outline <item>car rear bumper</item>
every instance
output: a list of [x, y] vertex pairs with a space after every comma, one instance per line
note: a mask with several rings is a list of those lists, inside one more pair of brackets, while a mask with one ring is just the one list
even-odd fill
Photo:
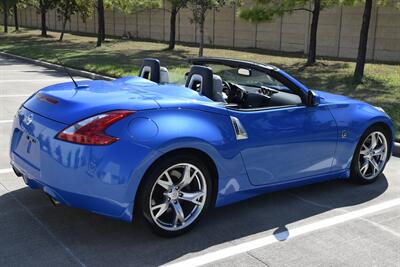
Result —
[[[133, 143], [128, 140], [120, 140], [109, 146], [91, 146], [68, 143], [54, 138], [58, 132], [64, 129], [66, 125], [41, 116], [22, 107], [14, 120], [10, 151], [10, 162], [14, 169], [21, 174], [26, 184], [31, 188], [40, 189], [57, 201], [65, 205], [83, 209], [103, 215], [127, 221], [132, 220], [135, 195], [142, 177], [151, 163], [147, 158], [156, 157], [156, 153], [148, 148]], [[29, 124], [26, 116], [34, 116]]]
[[132, 218], [132, 213], [133, 205], [129, 202], [125, 203], [117, 202], [107, 198], [101, 198], [100, 196], [92, 194], [81, 194], [60, 189], [44, 183], [36, 176], [28, 175], [26, 164], [22, 163], [24, 159], [17, 159], [16, 161], [12, 161], [11, 164], [17, 171], [22, 173], [22, 177], [25, 183], [32, 189], [39, 189], [61, 204], [68, 206], [82, 209], [110, 217], [126, 221], [130, 221]]

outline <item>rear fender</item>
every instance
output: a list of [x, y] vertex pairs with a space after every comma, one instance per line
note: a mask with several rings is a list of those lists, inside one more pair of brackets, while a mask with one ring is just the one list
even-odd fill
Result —
[[[218, 177], [218, 192], [216, 206], [219, 206], [221, 200], [225, 196], [241, 190], [250, 188], [248, 177], [237, 144], [237, 142], [229, 116], [215, 113], [188, 109], [163, 109], [155, 111], [146, 111], [137, 113], [135, 118], [142, 118], [130, 123], [129, 132], [131, 133], [133, 142], [139, 142], [157, 152], [158, 158], [153, 158], [148, 162], [153, 162], [163, 155], [174, 150], [187, 148], [199, 150], [207, 154], [213, 161], [217, 167]], [[149, 121], [157, 126], [157, 135], [150, 138], [146, 138], [141, 134], [137, 134], [144, 125], [138, 122], [145, 119]], [[150, 131], [154, 135], [154, 129]], [[148, 125], [148, 121], [144, 124]]]

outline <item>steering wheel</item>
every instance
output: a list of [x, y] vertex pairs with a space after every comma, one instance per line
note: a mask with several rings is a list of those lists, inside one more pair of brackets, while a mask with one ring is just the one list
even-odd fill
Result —
[[244, 98], [246, 94], [246, 90], [238, 84], [228, 83], [230, 89], [228, 93], [228, 103], [233, 103], [242, 104], [244, 100]]
[[223, 89], [222, 90], [226, 95], [230, 95], [229, 94], [231, 90], [231, 87], [229, 83], [230, 82], [228, 82], [224, 80], [222, 80]]

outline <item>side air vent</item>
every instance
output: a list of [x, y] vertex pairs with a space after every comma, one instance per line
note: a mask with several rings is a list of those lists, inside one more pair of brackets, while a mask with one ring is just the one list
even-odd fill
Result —
[[248, 137], [247, 133], [243, 126], [238, 118], [232, 116], [230, 117], [232, 122], [232, 123], [235, 133], [237, 141], [238, 140], [240, 140], [247, 139]]

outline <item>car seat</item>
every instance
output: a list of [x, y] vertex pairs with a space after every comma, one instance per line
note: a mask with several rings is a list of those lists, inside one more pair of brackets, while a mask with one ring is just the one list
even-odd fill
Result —
[[160, 62], [158, 59], [150, 58], [145, 58], [143, 61], [141, 68], [139, 72], [139, 77], [141, 77], [152, 81], [158, 83], [168, 83], [169, 81], [169, 73], [166, 67], [161, 67]]
[[211, 68], [203, 66], [199, 66], [195, 65], [196, 66], [192, 66], [187, 78], [185, 86], [191, 89], [199, 92], [200, 94], [205, 96], [214, 101], [219, 102], [225, 102], [222, 92], [223, 86], [221, 77], [217, 75], [213, 75]]

